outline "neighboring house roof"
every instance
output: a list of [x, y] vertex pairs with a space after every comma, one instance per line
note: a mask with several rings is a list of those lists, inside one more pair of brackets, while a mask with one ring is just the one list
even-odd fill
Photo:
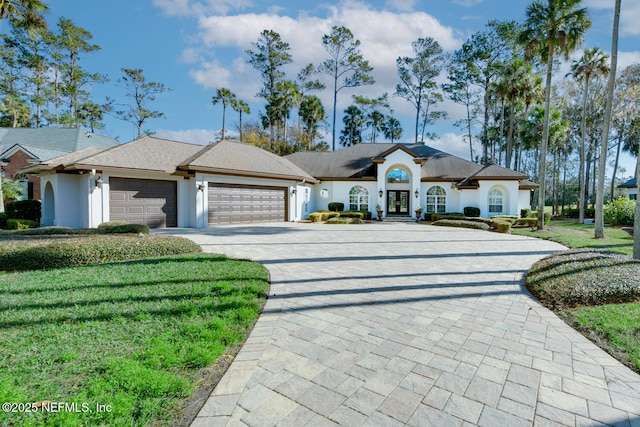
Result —
[[[460, 158], [425, 145], [417, 144], [408, 145], [383, 143], [384, 144], [360, 144], [334, 152], [297, 152], [286, 157], [318, 179], [330, 180], [349, 179], [375, 179], [377, 174], [375, 163], [397, 149], [401, 149], [414, 157], [414, 161], [422, 164], [421, 177], [422, 181], [438, 181], [459, 182], [469, 178], [474, 180], [481, 179], [526, 180], [527, 176], [509, 169], [494, 165], [484, 166]], [[465, 184], [473, 188], [472, 181]]]
[[107, 148], [115, 146], [119, 144], [115, 139], [95, 134], [79, 128], [51, 128], [0, 128], [0, 156], [10, 150], [21, 149], [29, 154], [39, 160], [48, 160], [70, 152], [81, 150], [88, 147], [96, 147]]
[[226, 140], [224, 140], [203, 148], [178, 166], [179, 170], [191, 170], [226, 174], [262, 177], [273, 177], [302, 180], [313, 183], [318, 182], [315, 178], [287, 159], [261, 149], [253, 145]]
[[44, 161], [22, 170], [21, 173], [31, 173], [46, 170], [52, 170], [57, 169], [62, 170], [74, 164], [78, 161], [103, 151], [105, 150], [104, 148], [94, 147], [88, 147], [81, 150], [63, 155], [55, 158]]
[[637, 186], [636, 182], [636, 178], [633, 178], [618, 186], [620, 188], [636, 188]]

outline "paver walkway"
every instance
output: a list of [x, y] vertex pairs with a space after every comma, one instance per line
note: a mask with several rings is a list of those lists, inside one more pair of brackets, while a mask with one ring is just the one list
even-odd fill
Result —
[[535, 239], [470, 230], [384, 222], [354, 226], [344, 225], [292, 224], [233, 226], [204, 230], [171, 230], [201, 243], [205, 251], [260, 261], [270, 270], [272, 282], [268, 304], [249, 338], [191, 426], [332, 426], [419, 426], [640, 425], [640, 378], [565, 324], [528, 294], [522, 285], [524, 274], [536, 260], [564, 248], [554, 243]]

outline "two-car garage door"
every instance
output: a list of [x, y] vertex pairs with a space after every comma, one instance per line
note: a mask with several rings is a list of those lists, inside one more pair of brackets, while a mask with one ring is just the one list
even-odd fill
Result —
[[243, 185], [208, 183], [208, 225], [257, 222], [282, 222], [287, 220], [287, 187], [268, 187]]
[[[177, 182], [173, 181], [120, 178], [110, 178], [110, 220], [149, 225], [151, 227], [177, 227]], [[208, 184], [208, 225], [260, 222], [282, 222], [287, 220], [287, 187], [270, 187], [213, 183]]]
[[130, 223], [143, 224], [153, 227], [177, 227], [177, 185], [176, 181], [117, 178], [110, 178], [109, 182], [110, 190], [110, 221], [125, 221]]

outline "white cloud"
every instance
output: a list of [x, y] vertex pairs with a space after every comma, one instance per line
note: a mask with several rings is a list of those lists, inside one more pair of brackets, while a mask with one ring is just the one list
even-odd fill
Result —
[[413, 11], [416, 4], [418, 0], [386, 0], [385, 3], [387, 7], [401, 11], [406, 12]]
[[483, 2], [485, 0], [453, 0], [453, 3], [467, 7], [472, 7], [479, 4]]
[[[465, 135], [460, 135], [453, 133], [446, 133], [436, 140], [427, 142], [427, 145], [442, 151], [464, 159], [469, 160], [470, 156], [468, 140]], [[480, 154], [479, 148], [474, 142], [474, 156]]]
[[[621, 3], [620, 27], [621, 27], [620, 32], [621, 36], [636, 36], [640, 35], [640, 28], [637, 24], [640, 20], [640, 4], [636, 1], [627, 1]], [[610, 0], [587, 0], [585, 4], [588, 8], [597, 9], [610, 9], [613, 13], [614, 6], [614, 1]], [[613, 14], [611, 12], [611, 24], [612, 26]]]
[[161, 9], [166, 15], [173, 16], [183, 16], [192, 15], [197, 16], [205, 14], [226, 14], [233, 10], [242, 10], [252, 5], [252, 0], [208, 0], [202, 1], [180, 0], [153, 0], [153, 4]]
[[216, 131], [214, 130], [204, 129], [174, 130], [158, 129], [154, 136], [165, 139], [176, 141], [205, 145], [209, 144], [215, 140]]

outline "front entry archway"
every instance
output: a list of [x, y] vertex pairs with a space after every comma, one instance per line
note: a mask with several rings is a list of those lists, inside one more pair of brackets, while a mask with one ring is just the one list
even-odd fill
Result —
[[409, 215], [409, 191], [405, 190], [387, 190], [387, 206], [389, 215]]

